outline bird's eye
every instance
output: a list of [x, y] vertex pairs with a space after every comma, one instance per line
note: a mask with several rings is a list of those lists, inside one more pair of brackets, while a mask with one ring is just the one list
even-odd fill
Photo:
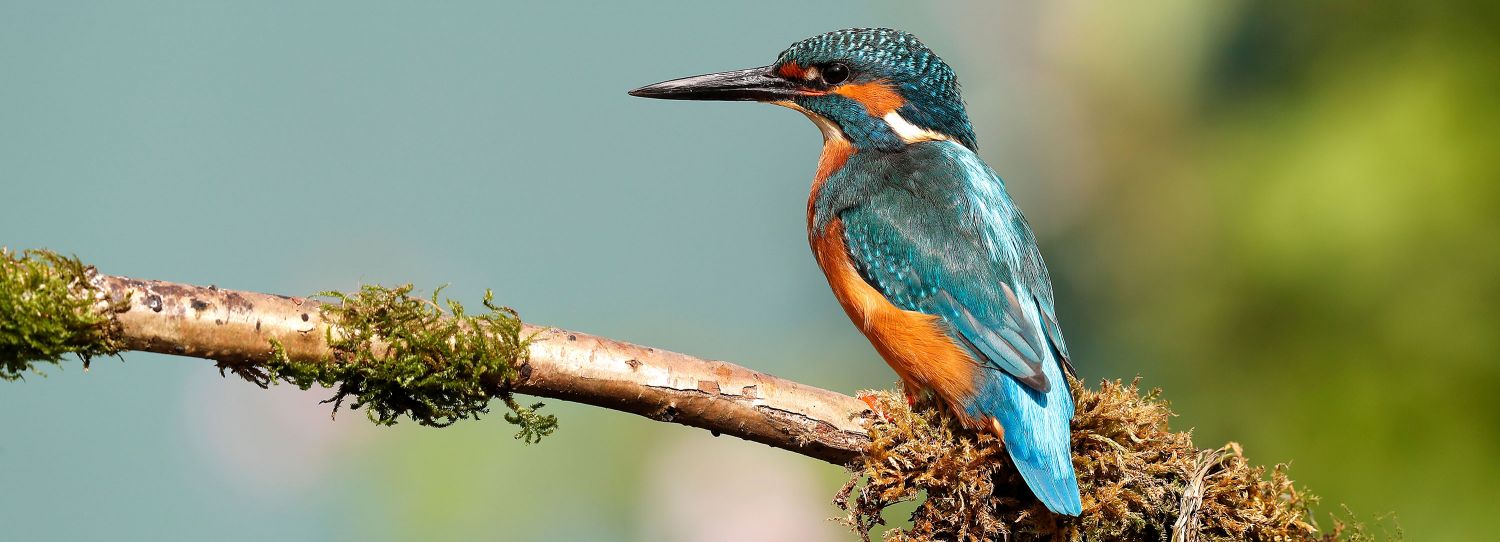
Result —
[[849, 76], [849, 70], [848, 66], [842, 63], [831, 63], [822, 70], [822, 78], [825, 83], [831, 85], [836, 85], [845, 81]]

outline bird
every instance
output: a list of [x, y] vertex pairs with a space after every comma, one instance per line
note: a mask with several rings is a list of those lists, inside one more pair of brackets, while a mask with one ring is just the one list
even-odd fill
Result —
[[783, 106], [801, 112], [820, 129], [823, 141], [807, 204], [807, 232], [814, 256], [842, 308], [900, 379], [909, 402], [928, 393], [970, 429], [996, 433], [1031, 491], [1053, 513], [1077, 517], [1083, 508], [1072, 458], [1070, 425], [1075, 407], [1065, 375], [1075, 373], [1056, 316], [1053, 287], [1032, 229], [1007, 192], [1003, 180], [980, 157], [954, 70], [911, 33], [887, 28], [857, 28], [829, 32], [794, 43], [767, 66], [674, 79], [630, 90], [632, 96], [676, 100], [753, 101]]

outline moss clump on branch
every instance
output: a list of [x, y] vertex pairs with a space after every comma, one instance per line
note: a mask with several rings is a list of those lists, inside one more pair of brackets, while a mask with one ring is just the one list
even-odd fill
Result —
[[1086, 541], [1169, 540], [1175, 532], [1185, 540], [1263, 540], [1268, 541], [1373, 540], [1359, 528], [1347, 530], [1336, 520], [1333, 534], [1319, 534], [1308, 511], [1315, 498], [1295, 488], [1282, 465], [1269, 470], [1248, 464], [1236, 443], [1217, 450], [1200, 450], [1193, 445], [1190, 433], [1168, 431], [1169, 407], [1155, 391], [1142, 395], [1135, 383], [1103, 381], [1098, 391], [1086, 390], [1075, 381], [1071, 385], [1078, 404], [1073, 426], [1074, 462], [1083, 495], [1083, 514], [1076, 519], [1052, 515], [1033, 497], [995, 436], [962, 430], [944, 410], [928, 408], [914, 412], [897, 393], [874, 393], [883, 415], [871, 423], [872, 448], [853, 468], [854, 476], [834, 502], [849, 513], [843, 520], [868, 541], [871, 528], [883, 523], [880, 514], [888, 506], [926, 496], [913, 514], [911, 528], [886, 533], [887, 541], [1081, 540]]
[[263, 366], [231, 364], [221, 366], [263, 386], [281, 380], [306, 390], [314, 384], [337, 391], [331, 399], [335, 413], [346, 400], [356, 409], [363, 407], [372, 423], [391, 426], [404, 416], [424, 425], [441, 427], [488, 412], [489, 400], [499, 396], [511, 411], [504, 419], [520, 427], [517, 438], [531, 444], [552, 433], [557, 425], [556, 418], [535, 412], [543, 405], [520, 406], [506, 387], [526, 359], [529, 339], [520, 336], [522, 325], [514, 310], [495, 305], [488, 290], [483, 301], [485, 313], [468, 314], [460, 303], [452, 300], [438, 301], [440, 288], [429, 300], [410, 296], [412, 285], [393, 288], [369, 285], [354, 293], [324, 292], [319, 295], [331, 299], [319, 308], [324, 319], [337, 325], [328, 327], [327, 341], [334, 353], [332, 360], [303, 361], [290, 359], [279, 344], [272, 343], [272, 359]]
[[[521, 338], [522, 325], [514, 310], [494, 305], [491, 292], [486, 291], [483, 313], [470, 315], [454, 300], [438, 301], [438, 291], [429, 299], [410, 297], [411, 285], [395, 288], [366, 286], [356, 293], [324, 292], [329, 301], [320, 305], [321, 316], [329, 323], [326, 340], [334, 355], [332, 360], [294, 360], [274, 341], [269, 345], [272, 358], [261, 365], [242, 361], [220, 362], [220, 366], [264, 387], [282, 380], [306, 390], [315, 384], [335, 389], [334, 412], [347, 400], [352, 408], [364, 407], [371, 422], [389, 426], [405, 415], [423, 425], [444, 426], [488, 412], [489, 400], [498, 396], [511, 411], [504, 418], [521, 428], [516, 437], [532, 444], [555, 431], [556, 417], [538, 414], [541, 403], [523, 407], [507, 389], [527, 355], [529, 338]], [[43, 250], [28, 250], [18, 254], [0, 247], [0, 380], [17, 380], [40, 363], [59, 364], [64, 354], [75, 354], [87, 364], [92, 357], [119, 353], [123, 331], [113, 315], [130, 309], [129, 299], [112, 299], [92, 283], [96, 270], [74, 258]]]
[[36, 363], [59, 364], [64, 354], [73, 353], [83, 360], [86, 368], [91, 357], [113, 355], [119, 352], [119, 327], [110, 314], [129, 305], [123, 302], [112, 304], [102, 302], [103, 297], [89, 281], [94, 271], [74, 257], [66, 257], [46, 250], [29, 250], [18, 253], [0, 247], [0, 380], [17, 380], [27, 371], [37, 372]]

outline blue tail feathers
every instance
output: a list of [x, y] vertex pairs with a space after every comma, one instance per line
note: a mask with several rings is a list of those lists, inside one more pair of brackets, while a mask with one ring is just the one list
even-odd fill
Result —
[[1056, 447], [1045, 443], [1039, 443], [1014, 436], [1014, 431], [1007, 430], [1005, 437], [1006, 447], [1014, 463], [1030, 488], [1048, 509], [1057, 514], [1076, 516], [1082, 512], [1080, 494], [1068, 447], [1064, 443], [1061, 454], [1055, 453]]
[[1046, 359], [1042, 368], [1051, 384], [1049, 392], [1039, 392], [1022, 384], [1009, 375], [996, 371], [982, 371], [980, 390], [967, 406], [968, 412], [976, 417], [996, 418], [1003, 428], [1005, 448], [1031, 490], [1053, 513], [1076, 516], [1082, 512], [1080, 493], [1072, 461], [1070, 424], [1074, 411], [1074, 405], [1065, 379], [1056, 360]]

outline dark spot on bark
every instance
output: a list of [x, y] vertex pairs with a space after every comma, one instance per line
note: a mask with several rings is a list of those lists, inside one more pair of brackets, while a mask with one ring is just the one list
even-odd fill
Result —
[[211, 285], [207, 288], [211, 291], [216, 291], [218, 290], [216, 286], [217, 285]]
[[226, 295], [227, 310], [234, 312], [247, 313], [254, 310], [254, 305], [237, 292], [230, 291]]
[[309, 321], [309, 315], [306, 313], [302, 313], [301, 316], [301, 320], [305, 322]]
[[643, 364], [635, 359], [630, 359], [625, 362], [633, 371], [637, 369]]
[[185, 346], [181, 345], [174, 345], [172, 349], [176, 354], [182, 354], [186, 352]]
[[191, 298], [190, 305], [193, 310], [200, 311], [204, 311], [210, 308], [211, 304], [200, 300], [196, 298]]
[[163, 305], [161, 297], [155, 294], [152, 294], [147, 297], [146, 302], [147, 307], [151, 309], [154, 312], [160, 313], [163, 309]]
[[215, 325], [222, 325], [224, 324], [223, 320], [219, 319], [215, 319]]
[[259, 332], [261, 328], [261, 321], [257, 319], [255, 327], [256, 332]]
[[576, 341], [577, 339], [576, 335], [570, 333], [567, 337], [569, 341]]
[[522, 383], [527, 382], [532, 374], [533, 370], [529, 363], [524, 363], [515, 368], [517, 375], [514, 380], [515, 383]]
[[716, 437], [722, 436], [720, 432], [716, 430], [710, 430], [711, 436]]
[[201, 289], [199, 288], [160, 282], [158, 281], [152, 281], [143, 287], [153, 293], [172, 298], [181, 297], [189, 297]]
[[672, 422], [679, 413], [679, 409], [674, 405], [669, 405], [659, 414], [659, 420], [665, 422]]
[[646, 350], [648, 352], [654, 352], [655, 350], [655, 349], [651, 347], [647, 347]]

